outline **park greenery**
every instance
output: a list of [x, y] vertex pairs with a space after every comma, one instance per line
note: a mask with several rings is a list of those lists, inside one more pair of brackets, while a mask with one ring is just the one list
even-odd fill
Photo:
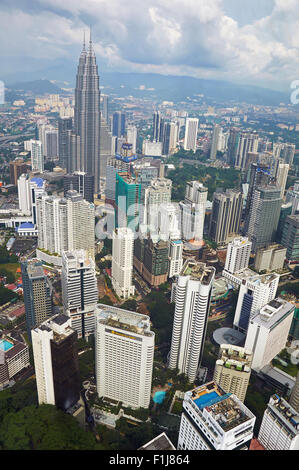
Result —
[[172, 180], [173, 184], [172, 191], [172, 197], [173, 201], [182, 201], [185, 197], [186, 183], [189, 181], [196, 180], [201, 181], [208, 190], [208, 199], [212, 201], [213, 194], [218, 188], [222, 188], [223, 190], [230, 189], [239, 189], [241, 180], [241, 175], [240, 171], [230, 168], [220, 168], [208, 167], [203, 165], [197, 164], [192, 165], [188, 164], [183, 164], [182, 168], [177, 165], [175, 169], [168, 172], [167, 177]]

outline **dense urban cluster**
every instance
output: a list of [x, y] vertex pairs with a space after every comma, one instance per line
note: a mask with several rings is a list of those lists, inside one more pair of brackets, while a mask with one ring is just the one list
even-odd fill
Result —
[[299, 450], [299, 167], [296, 114], [286, 104], [275, 107], [244, 103], [216, 102], [202, 95], [181, 102], [159, 101], [102, 93], [92, 41], [83, 46], [78, 62], [75, 90], [61, 89], [58, 95], [18, 90], [18, 96], [0, 107], [0, 449], [197, 450]]

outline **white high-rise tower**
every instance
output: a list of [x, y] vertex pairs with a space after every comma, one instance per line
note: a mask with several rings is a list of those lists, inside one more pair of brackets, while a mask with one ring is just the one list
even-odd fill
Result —
[[128, 298], [134, 294], [135, 288], [132, 283], [133, 263], [133, 255], [134, 235], [132, 229], [125, 227], [117, 228], [113, 231], [112, 252], [112, 284], [118, 296], [125, 299]]
[[196, 118], [187, 118], [186, 121], [186, 125], [184, 143], [184, 149], [187, 150], [191, 150], [196, 151], [197, 134], [198, 128], [198, 124], [199, 120]]

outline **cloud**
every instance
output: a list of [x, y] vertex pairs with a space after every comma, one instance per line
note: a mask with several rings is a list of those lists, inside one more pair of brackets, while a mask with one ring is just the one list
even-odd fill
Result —
[[92, 25], [94, 46], [99, 62], [111, 68], [148, 72], [186, 74], [199, 77], [221, 78], [254, 83], [286, 84], [299, 77], [299, 13], [296, 0], [274, 0], [272, 11], [265, 16], [242, 26], [237, 22], [237, 14], [233, 18], [226, 13], [225, 6], [228, 0], [87, 0], [64, 0], [63, 4], [60, 0], [16, 0], [10, 2], [3, 0], [0, 7], [0, 42], [2, 46], [1, 57], [28, 57], [53, 60], [67, 57], [76, 61], [84, 32]]

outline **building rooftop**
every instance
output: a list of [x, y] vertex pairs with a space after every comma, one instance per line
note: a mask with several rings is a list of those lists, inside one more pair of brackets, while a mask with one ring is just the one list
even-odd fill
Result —
[[176, 450], [174, 446], [166, 434], [164, 432], [159, 435], [138, 449], [139, 450], [147, 450], [151, 451], [155, 450], [159, 451]]
[[261, 308], [261, 310], [250, 320], [253, 322], [263, 326], [268, 329], [272, 329], [277, 324], [281, 322], [282, 320], [293, 312], [295, 308], [295, 305], [279, 297], [272, 300], [268, 304]]
[[246, 408], [235, 396], [230, 393], [226, 393], [213, 381], [201, 386], [200, 386], [189, 392], [187, 392], [192, 400], [200, 410], [205, 409], [221, 428], [226, 432], [243, 423], [252, 418], [253, 416], [249, 411], [245, 412]]
[[250, 368], [252, 361], [253, 355], [252, 351], [246, 350], [245, 348], [229, 344], [222, 344], [220, 348], [219, 359], [215, 362], [218, 364], [228, 368], [250, 373]]
[[97, 304], [97, 317], [100, 322], [105, 324], [110, 327], [128, 331], [135, 334], [151, 336], [155, 334], [150, 331], [150, 321], [149, 316], [138, 313], [102, 304]]
[[191, 279], [200, 281], [202, 284], [209, 285], [211, 282], [215, 274], [215, 268], [208, 266], [204, 263], [196, 261], [191, 258], [187, 259], [182, 268], [180, 275], [186, 276], [190, 276]]
[[297, 411], [292, 407], [290, 405], [287, 401], [275, 394], [275, 395], [271, 396], [268, 406], [271, 410], [271, 406], [283, 419], [283, 420], [293, 432], [297, 435], [299, 434], [299, 415]]

